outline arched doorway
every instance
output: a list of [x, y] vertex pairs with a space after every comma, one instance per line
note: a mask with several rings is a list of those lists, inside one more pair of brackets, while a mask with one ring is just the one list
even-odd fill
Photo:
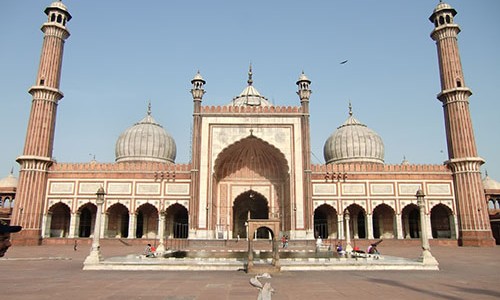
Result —
[[165, 222], [166, 230], [165, 230], [167, 238], [181, 238], [183, 239], [188, 238], [189, 227], [188, 226], [188, 212], [186, 208], [180, 204], [176, 203], [168, 207], [166, 211], [166, 224]]
[[70, 208], [66, 204], [59, 202], [51, 207], [49, 210], [49, 214], [51, 215], [50, 226], [50, 230], [49, 237], [68, 237], [70, 221]]
[[147, 203], [140, 206], [137, 210], [137, 215], [136, 238], [147, 238], [151, 239], [157, 237], [158, 221], [158, 211], [154, 205]]
[[331, 206], [327, 204], [323, 204], [315, 209], [314, 214], [314, 230], [315, 238], [320, 237], [324, 239], [334, 238], [338, 238], [338, 222], [337, 211]]
[[[265, 197], [258, 193], [252, 190], [250, 190], [240, 195], [235, 199], [233, 207], [233, 238], [247, 238], [247, 221], [250, 219], [268, 219], [269, 213], [268, 203]], [[268, 230], [261, 228], [256, 231], [256, 238], [269, 238]]]
[[[282, 231], [291, 230], [293, 208], [291, 204], [289, 166], [284, 154], [277, 148], [253, 134], [252, 130], [248, 128], [250, 135], [230, 145], [222, 150], [215, 161], [213, 179], [215, 185], [213, 199], [218, 200], [212, 202], [211, 217], [211, 227], [219, 231], [220, 236], [223, 236], [225, 231], [233, 238], [239, 238], [247, 237], [245, 223], [248, 217], [250, 195], [255, 195], [251, 202], [258, 207], [250, 209], [252, 218], [279, 218]], [[269, 236], [265, 231], [258, 230], [257, 236]], [[239, 195], [235, 199], [232, 195]]]
[[452, 236], [452, 213], [450, 209], [446, 206], [442, 204], [438, 204], [432, 208], [430, 214], [431, 219], [431, 223], [432, 237], [435, 238], [445, 238], [450, 239]]
[[116, 203], [111, 206], [107, 211], [107, 230], [103, 236], [113, 238], [124, 238], [128, 237], [129, 212], [126, 206], [120, 203]]
[[414, 204], [406, 205], [402, 211], [403, 234], [405, 239], [416, 238], [420, 238], [420, 214], [418, 206]]
[[374, 238], [392, 239], [396, 236], [395, 229], [395, 215], [394, 211], [391, 207], [386, 204], [380, 204], [374, 209], [373, 214], [373, 232]]
[[79, 209], [79, 218], [78, 233], [78, 237], [90, 237], [93, 232], [93, 229], [95, 221], [95, 216], [97, 211], [97, 207], [93, 204], [89, 203], [87, 203]]
[[366, 212], [362, 207], [357, 204], [352, 204], [347, 207], [350, 214], [350, 222], [349, 226], [351, 235], [354, 239], [366, 239]]

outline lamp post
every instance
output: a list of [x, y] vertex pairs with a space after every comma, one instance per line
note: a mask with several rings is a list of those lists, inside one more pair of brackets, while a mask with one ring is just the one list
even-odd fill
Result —
[[430, 247], [427, 234], [427, 230], [425, 214], [425, 203], [424, 199], [425, 195], [420, 188], [416, 193], [418, 207], [419, 207], [420, 216], [421, 230], [422, 254], [419, 260], [425, 265], [438, 265], [437, 261], [432, 255], [430, 251]]
[[351, 243], [350, 232], [350, 213], [348, 209], [346, 209], [344, 214], [346, 230], [345, 237], [346, 235], [346, 250], [345, 250], [348, 256], [349, 258], [353, 250]]
[[84, 261], [84, 265], [91, 264], [98, 264], [102, 259], [100, 249], [100, 236], [101, 226], [102, 208], [104, 201], [105, 192], [103, 187], [101, 186], [96, 193], [96, 199], [97, 209], [95, 223], [94, 228], [94, 232], [91, 251], [89, 255]]

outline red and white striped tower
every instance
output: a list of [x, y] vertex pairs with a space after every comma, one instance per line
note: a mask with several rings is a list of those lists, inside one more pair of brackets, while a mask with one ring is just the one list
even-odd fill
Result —
[[473, 94], [465, 84], [458, 47], [457, 36], [460, 31], [459, 26], [454, 23], [455, 10], [448, 4], [440, 2], [429, 19], [436, 26], [431, 34], [431, 38], [436, 41], [440, 72], [441, 92], [436, 96], [443, 104], [449, 161], [445, 161], [453, 172], [459, 225], [459, 245], [466, 246], [493, 246], [495, 242], [492, 236], [487, 208], [481, 178], [480, 167], [485, 161], [478, 156], [469, 108], [469, 96]]
[[16, 159], [20, 166], [20, 172], [16, 197], [15, 208], [13, 212], [12, 223], [23, 226], [23, 230], [13, 238], [16, 244], [33, 245], [41, 243], [41, 228], [47, 178], [47, 169], [52, 163], [52, 157], [57, 107], [58, 101], [63, 98], [63, 94], [59, 89], [61, 74], [64, 44], [70, 34], [65, 24], [70, 20], [71, 16], [63, 2], [55, 1], [44, 10], [49, 19], [41, 27], [44, 37], [36, 83], [28, 90], [32, 97], [32, 104], [23, 154]]

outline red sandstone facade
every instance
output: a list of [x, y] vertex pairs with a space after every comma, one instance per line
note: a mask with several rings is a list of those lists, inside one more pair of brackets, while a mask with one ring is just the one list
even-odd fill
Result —
[[[36, 244], [58, 238], [66, 239], [87, 238], [93, 234], [96, 215], [95, 193], [99, 187], [104, 187], [106, 194], [101, 234], [103, 238], [150, 239], [234, 239], [246, 237], [245, 221], [249, 219], [277, 219], [281, 222], [279, 235], [288, 235], [293, 239], [309, 240], [319, 236], [329, 239], [345, 239], [345, 229], [350, 228], [353, 239], [419, 239], [421, 226], [415, 194], [421, 188], [426, 195], [425, 220], [431, 238], [455, 240], [466, 246], [490, 246], [492, 241], [479, 171], [482, 160], [477, 156], [468, 107], [469, 90], [465, 87], [456, 44], [457, 25], [440, 23], [441, 16], [454, 16], [454, 10], [438, 6], [431, 19], [438, 19], [432, 35], [437, 41], [443, 90], [438, 97], [443, 102], [450, 158], [446, 165], [387, 165], [375, 163], [350, 163], [319, 165], [311, 165], [309, 112], [310, 82], [303, 73], [297, 82], [300, 106], [287, 107], [271, 106], [202, 106], [205, 82], [198, 73], [192, 81], [193, 113], [192, 159], [190, 164], [139, 162], [99, 163], [56, 163], [51, 159], [58, 101], [64, 96], [59, 90], [64, 42], [69, 35], [66, 24], [72, 17], [63, 5], [55, 2], [45, 10], [50, 20], [41, 27], [45, 35], [36, 85], [30, 89], [33, 101], [24, 152], [18, 159], [21, 169], [13, 222], [23, 226], [22, 234], [15, 235], [15, 244]], [[344, 215], [348, 210], [351, 226], [346, 226]], [[257, 232], [256, 237], [267, 238], [266, 232]]]

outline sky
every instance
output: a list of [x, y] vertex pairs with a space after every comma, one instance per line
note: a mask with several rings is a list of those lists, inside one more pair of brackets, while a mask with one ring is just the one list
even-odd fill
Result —
[[[177, 164], [190, 162], [192, 117], [191, 80], [198, 70], [206, 81], [203, 105], [226, 105], [246, 87], [248, 64], [252, 63], [254, 87], [276, 105], [299, 106], [296, 81], [303, 70], [311, 81], [310, 111], [312, 164], [324, 164], [323, 147], [326, 140], [348, 117], [348, 104], [352, 103], [354, 117], [378, 133], [385, 143], [385, 164], [400, 164], [405, 157], [412, 164], [441, 164], [448, 159], [442, 105], [436, 98], [440, 88], [436, 47], [429, 35], [434, 26], [428, 19], [439, 0], [403, 1], [399, 0], [313, 1], [284, 0], [226, 1], [129, 1], [65, 0], [65, 4], [73, 17], [67, 26], [71, 34], [65, 45], [60, 89], [65, 96], [58, 105], [53, 157], [59, 162], [89, 162], [94, 158], [100, 162], [114, 162], [115, 144], [120, 134], [146, 115], [148, 102], [152, 104], [152, 115], [177, 142]], [[499, 129], [500, 97], [498, 91], [500, 80], [500, 0], [448, 0], [458, 13], [454, 20], [462, 29], [458, 40], [466, 86], [471, 89], [470, 108], [479, 156], [487, 161], [480, 170], [500, 182]], [[18, 177], [19, 166], [14, 159], [22, 154], [32, 99], [27, 91], [35, 82], [43, 38], [40, 27], [46, 20], [44, 10], [52, 1], [19, 0], [3, 2], [0, 14], [0, 33], [2, 40], [0, 51], [0, 109], [3, 120], [0, 130], [2, 149], [0, 156], [0, 178], [7, 176], [12, 169]]]

